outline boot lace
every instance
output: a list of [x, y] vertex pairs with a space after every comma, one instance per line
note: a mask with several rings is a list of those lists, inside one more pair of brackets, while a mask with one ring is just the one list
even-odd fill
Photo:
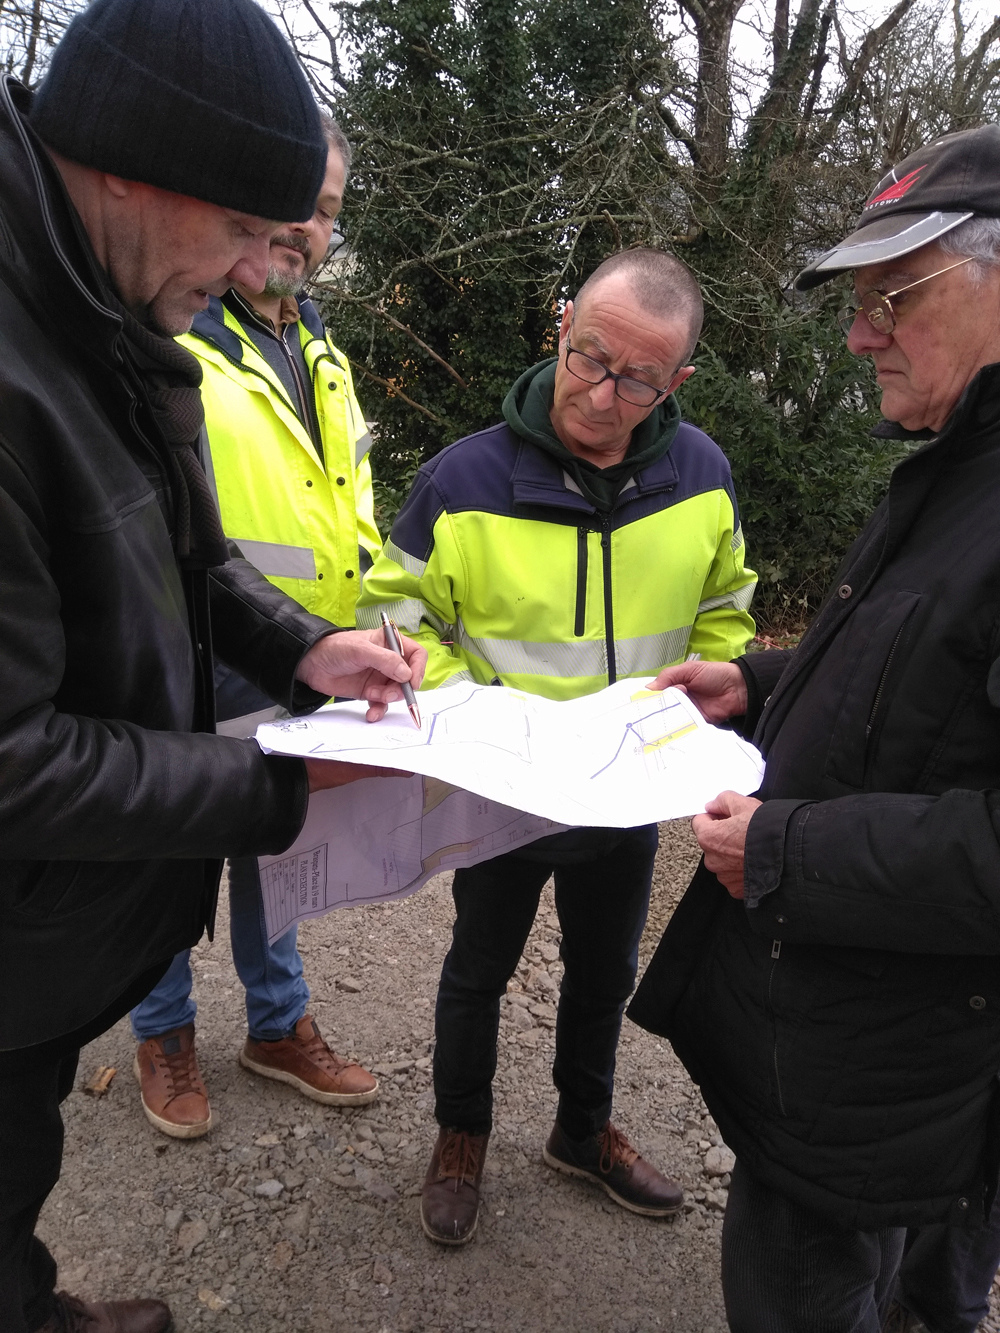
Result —
[[297, 1033], [294, 1039], [301, 1046], [302, 1052], [307, 1058], [319, 1066], [336, 1075], [340, 1074], [343, 1070], [349, 1067], [350, 1062], [344, 1059], [331, 1049], [322, 1036], [317, 1025], [313, 1021], [312, 1026], [313, 1035], [307, 1038], [298, 1037]]
[[171, 1097], [181, 1096], [188, 1093], [204, 1093], [204, 1088], [198, 1068], [194, 1048], [168, 1053], [161, 1048], [156, 1051], [157, 1061], [164, 1070], [170, 1087]]
[[450, 1131], [447, 1136], [441, 1150], [438, 1172], [439, 1178], [453, 1178], [460, 1184], [467, 1180], [474, 1184], [479, 1172], [483, 1145], [481, 1136], [472, 1136], [462, 1131]]
[[639, 1158], [638, 1152], [621, 1132], [609, 1121], [600, 1135], [600, 1145], [599, 1168], [602, 1174], [608, 1175], [618, 1164], [627, 1169]]

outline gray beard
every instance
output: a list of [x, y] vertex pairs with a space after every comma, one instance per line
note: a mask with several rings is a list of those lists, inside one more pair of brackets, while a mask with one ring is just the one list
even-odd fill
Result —
[[305, 276], [294, 275], [272, 264], [268, 270], [268, 275], [263, 290], [263, 295], [270, 297], [296, 297], [303, 289], [306, 281]]

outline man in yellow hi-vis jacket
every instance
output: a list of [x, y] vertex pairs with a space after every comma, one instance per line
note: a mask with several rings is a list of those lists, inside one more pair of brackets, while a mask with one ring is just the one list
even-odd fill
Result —
[[[673, 393], [694, 370], [686, 365], [702, 326], [702, 298], [688, 269], [664, 252], [638, 249], [606, 260], [565, 309], [557, 357], [525, 371], [503, 402], [504, 423], [454, 443], [423, 467], [364, 588], [357, 623], [376, 627], [383, 608], [429, 649], [426, 683], [435, 687], [460, 679], [509, 685], [554, 699], [575, 699], [628, 676], [647, 681], [664, 665], [690, 656], [726, 661], [742, 652], [754, 629], [747, 611], [756, 578], [743, 564], [744, 547], [728, 463], [711, 439], [682, 421]], [[615, 1056], [624, 1004], [633, 986], [657, 843], [655, 825], [628, 829], [577, 829], [545, 838], [524, 849], [455, 873], [453, 890], [457, 912], [452, 946], [444, 962], [437, 1002], [434, 1075], [439, 1135], [423, 1189], [420, 1220], [427, 1235], [444, 1244], [462, 1244], [472, 1236], [478, 1216], [479, 1186], [490, 1128], [500, 998], [516, 968], [545, 882], [554, 869], [564, 968], [556, 1027], [554, 1079], [560, 1095], [555, 1127], [543, 1154], [548, 1166], [598, 1182], [620, 1205], [642, 1214], [667, 1217], [681, 1207], [681, 1189], [640, 1157], [610, 1120]]]
[[[181, 341], [201, 361], [208, 444], [206, 466], [216, 491], [224, 530], [262, 574], [312, 612], [342, 626], [353, 626], [361, 579], [382, 545], [374, 521], [367, 427], [356, 398], [347, 358], [331, 344], [313, 302], [295, 296], [325, 256], [343, 195], [351, 149], [339, 128], [327, 119], [328, 165], [314, 216], [306, 223], [286, 225], [272, 237], [268, 283], [260, 295], [233, 286], [221, 299], [214, 297]], [[288, 1083], [315, 1100], [334, 1105], [363, 1105], [375, 1098], [378, 1084], [370, 1072], [332, 1052], [307, 1011], [309, 995], [293, 929], [272, 945], [266, 941], [256, 859], [237, 858], [230, 861], [231, 938], [234, 962], [245, 989], [249, 1034], [239, 1059], [251, 1071]], [[155, 1126], [172, 1137], [196, 1138], [210, 1129], [213, 1117], [196, 1058], [189, 952], [177, 955], [163, 980], [132, 1013], [133, 1030], [140, 1043], [136, 1061], [144, 1112]], [[220, 731], [229, 719], [246, 719], [239, 734], [253, 734], [253, 714], [274, 711], [270, 700], [243, 678], [220, 666], [215, 679]]]

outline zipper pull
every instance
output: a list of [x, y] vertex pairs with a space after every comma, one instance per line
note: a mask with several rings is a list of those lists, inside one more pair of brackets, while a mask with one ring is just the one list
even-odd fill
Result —
[[772, 959], [779, 959], [781, 950], [781, 941], [774, 939], [772, 946], [771, 955]]

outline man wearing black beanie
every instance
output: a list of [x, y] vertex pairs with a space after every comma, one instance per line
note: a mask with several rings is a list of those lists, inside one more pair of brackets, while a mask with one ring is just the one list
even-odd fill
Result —
[[0, 1328], [6, 1333], [164, 1333], [171, 1323], [167, 1305], [155, 1300], [88, 1303], [55, 1291], [55, 1263], [32, 1230], [59, 1173], [63, 1141], [59, 1104], [72, 1087], [80, 1048], [123, 1016], [161, 977], [172, 957], [212, 928], [222, 857], [280, 852], [298, 836], [310, 791], [369, 775], [363, 767], [264, 756], [254, 742], [215, 736], [212, 680], [216, 656], [293, 713], [309, 712], [333, 693], [365, 698], [374, 722], [408, 679], [419, 685], [425, 653], [406, 640], [403, 659], [384, 648], [381, 633], [338, 632], [266, 582], [226, 541], [197, 453], [204, 427], [198, 362], [171, 338], [236, 281], [258, 291], [266, 277], [271, 220], [311, 217], [328, 155], [319, 117], [302, 74], [274, 25], [251, 0], [96, 0], [71, 23], [35, 98], [11, 79], [0, 85], [0, 760]]

